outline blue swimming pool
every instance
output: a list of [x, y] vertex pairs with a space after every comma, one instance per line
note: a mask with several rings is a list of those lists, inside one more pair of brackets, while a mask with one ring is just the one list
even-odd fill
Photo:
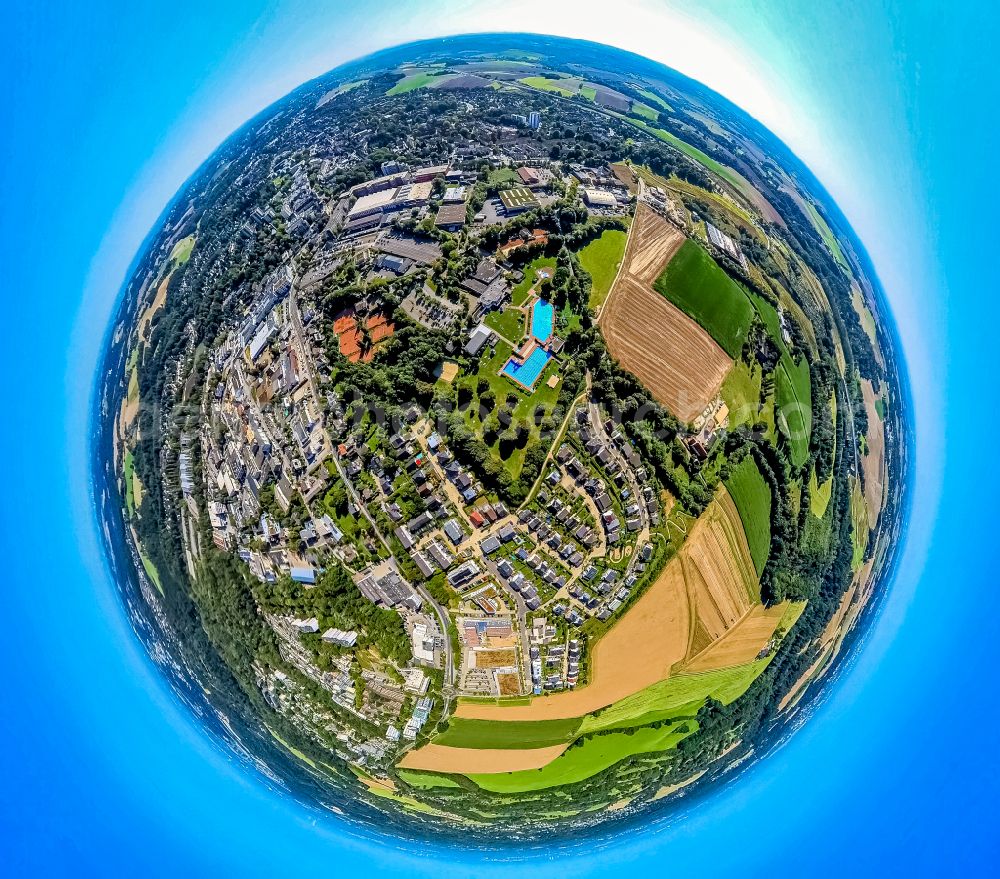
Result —
[[503, 373], [528, 389], [532, 388], [552, 355], [542, 348], [535, 348], [523, 364], [519, 365], [511, 358], [502, 369]]
[[532, 307], [531, 330], [534, 337], [541, 343], [546, 343], [552, 335], [554, 326], [554, 308], [552, 304], [541, 299], [537, 299]]

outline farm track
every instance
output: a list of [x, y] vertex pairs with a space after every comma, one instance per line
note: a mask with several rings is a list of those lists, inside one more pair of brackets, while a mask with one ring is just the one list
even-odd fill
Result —
[[647, 206], [641, 203], [637, 209], [623, 264], [601, 313], [599, 323], [611, 354], [649, 388], [655, 398], [683, 420], [690, 421], [700, 413], [718, 393], [733, 362], [704, 329], [654, 289], [653, 284], [685, 240], [682, 234]]

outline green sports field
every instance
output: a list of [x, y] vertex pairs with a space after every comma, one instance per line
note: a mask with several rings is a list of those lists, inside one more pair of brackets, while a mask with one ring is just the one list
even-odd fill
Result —
[[734, 360], [739, 357], [754, 317], [754, 307], [741, 287], [726, 274], [703, 248], [691, 240], [686, 240], [655, 283], [656, 289], [702, 326]]
[[762, 574], [770, 551], [771, 532], [770, 527], [772, 500], [770, 488], [764, 479], [752, 457], [748, 455], [730, 471], [726, 486], [737, 508], [746, 534], [751, 556], [758, 576]]

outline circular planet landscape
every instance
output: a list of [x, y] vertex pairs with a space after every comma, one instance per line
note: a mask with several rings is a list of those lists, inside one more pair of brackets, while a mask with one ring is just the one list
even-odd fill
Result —
[[234, 132], [176, 195], [136, 257], [109, 334], [95, 415], [94, 484], [107, 552], [133, 628], [177, 695], [250, 768], [310, 808], [403, 837], [496, 845], [625, 828], [672, 812], [738, 777], [799, 727], [863, 640], [893, 574], [906, 503], [909, 419], [894, 324], [864, 248], [819, 182], [773, 134], [718, 94], [662, 65], [597, 44], [527, 35], [477, 35], [421, 42], [370, 55], [305, 84]]

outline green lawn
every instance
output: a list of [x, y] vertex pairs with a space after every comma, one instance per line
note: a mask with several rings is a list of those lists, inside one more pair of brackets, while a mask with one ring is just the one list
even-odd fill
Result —
[[513, 308], [508, 308], [498, 312], [494, 311], [486, 315], [484, 323], [491, 328], [516, 345], [525, 334], [525, 318], [523, 312]]
[[547, 268], [554, 273], [556, 265], [556, 257], [539, 256], [523, 268], [524, 277], [512, 290], [512, 305], [519, 306], [523, 304], [531, 288], [536, 283], [536, 271]]
[[738, 359], [754, 317], [754, 308], [743, 289], [724, 272], [703, 248], [691, 240], [686, 240], [655, 283], [656, 289], [701, 325], [734, 360]]
[[792, 462], [799, 467], [808, 459], [811, 424], [811, 387], [808, 361], [803, 357], [796, 365], [788, 355], [783, 355], [775, 372], [775, 400], [778, 411], [778, 427], [789, 440]]
[[514, 772], [470, 775], [471, 780], [484, 790], [499, 793], [525, 792], [576, 783], [594, 775], [633, 755], [668, 750], [696, 729], [696, 721], [690, 720], [682, 723], [658, 728], [644, 727], [630, 733], [613, 733], [592, 737], [573, 747], [541, 769]]
[[853, 547], [852, 570], [856, 570], [861, 567], [869, 536], [869, 526], [867, 506], [862, 488], [859, 480], [854, 476], [852, 483], [850, 506], [852, 525], [851, 535]]
[[490, 720], [452, 718], [447, 729], [433, 739], [434, 744], [463, 748], [496, 749], [526, 749], [546, 747], [572, 741], [581, 723], [580, 718], [561, 719], [541, 721], [509, 721], [500, 723]]
[[600, 237], [588, 243], [579, 253], [580, 264], [592, 277], [592, 287], [589, 302], [590, 308], [599, 308], [607, 298], [623, 257], [627, 241], [627, 233], [619, 230], [605, 230]]
[[487, 187], [496, 187], [505, 184], [511, 183], [522, 184], [521, 178], [514, 169], [508, 168], [491, 169], [488, 174], [487, 183]]
[[597, 90], [591, 86], [581, 85], [578, 93], [582, 96], [591, 101], [595, 100], [597, 94]]
[[351, 91], [363, 85], [369, 81], [368, 79], [359, 79], [361, 80], [350, 81], [342, 84], [330, 93], [329, 97], [332, 98]]
[[729, 478], [726, 482], [726, 488], [732, 497], [740, 516], [747, 539], [750, 551], [758, 577], [762, 574], [770, 549], [771, 534], [770, 525], [772, 502], [771, 491], [751, 456], [747, 455], [741, 462], [731, 469]]
[[672, 146], [679, 151], [691, 158], [729, 183], [740, 192], [747, 194], [747, 190], [754, 191], [752, 184], [736, 171], [710, 157], [708, 154], [670, 133], [656, 126], [635, 118], [612, 112], [611, 115], [616, 116], [640, 128], [655, 137]]

